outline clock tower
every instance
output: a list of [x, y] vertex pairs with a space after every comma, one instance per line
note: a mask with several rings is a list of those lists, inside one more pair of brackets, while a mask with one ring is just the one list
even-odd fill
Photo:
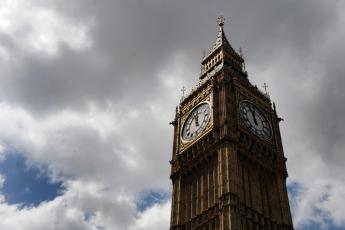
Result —
[[189, 94], [183, 97], [176, 111], [175, 119], [172, 123], [174, 127], [174, 136], [171, 166], [171, 178], [173, 186], [171, 219], [170, 230], [190, 230], [194, 229], [207, 230], [293, 230], [286, 185], [287, 171], [279, 127], [279, 123], [282, 119], [278, 117], [275, 107], [267, 94], [262, 92], [250, 83], [247, 73], [244, 69], [244, 61], [241, 55], [234, 50], [227, 39], [223, 30], [224, 18], [218, 17], [219, 30], [215, 43], [209, 52], [202, 60], [202, 68], [198, 83]]

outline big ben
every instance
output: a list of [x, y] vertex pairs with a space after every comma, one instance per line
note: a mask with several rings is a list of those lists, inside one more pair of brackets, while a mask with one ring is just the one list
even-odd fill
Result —
[[275, 106], [267, 94], [252, 85], [244, 68], [244, 61], [242, 55], [234, 50], [225, 35], [224, 28], [224, 17], [218, 17], [219, 30], [216, 40], [210, 51], [205, 55], [201, 63], [202, 67], [198, 83], [189, 94], [183, 97], [177, 109], [174, 121], [174, 135], [171, 165], [171, 178], [173, 186], [171, 218], [170, 230], [188, 230], [192, 229], [211, 230], [293, 230], [293, 228], [286, 185], [287, 172], [279, 126], [281, 119], [277, 114]]

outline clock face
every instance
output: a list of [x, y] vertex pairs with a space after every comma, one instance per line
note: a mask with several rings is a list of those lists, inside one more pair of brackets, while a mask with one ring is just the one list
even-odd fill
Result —
[[182, 139], [185, 141], [191, 141], [197, 138], [205, 129], [209, 121], [211, 116], [211, 112], [210, 105], [207, 103], [203, 103], [199, 105], [190, 113], [185, 122], [182, 129]]
[[242, 118], [249, 129], [262, 140], [268, 140], [271, 136], [271, 129], [268, 121], [258, 108], [256, 107], [252, 104], [246, 101], [242, 101], [239, 106], [241, 118]]

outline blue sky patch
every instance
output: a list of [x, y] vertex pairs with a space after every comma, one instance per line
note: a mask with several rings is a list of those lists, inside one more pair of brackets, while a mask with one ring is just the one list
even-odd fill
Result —
[[292, 182], [288, 184], [287, 187], [289, 195], [290, 196], [294, 197], [298, 196], [303, 188], [301, 184], [297, 182]]
[[[299, 226], [294, 226], [296, 230], [345, 230], [345, 227], [336, 226], [329, 218], [327, 214], [321, 210], [317, 209], [314, 209], [315, 214], [320, 217], [320, 221], [324, 221], [324, 226], [320, 226], [322, 224], [311, 221], [306, 223]], [[289, 199], [292, 215], [294, 215], [295, 210], [297, 203], [296, 205], [296, 200], [299, 195], [304, 192], [305, 187], [304, 189], [303, 185], [297, 182], [293, 182], [289, 184], [288, 184], [287, 188], [289, 195]], [[327, 195], [326, 195], [321, 199], [327, 199]]]
[[170, 199], [170, 191], [153, 190], [149, 190], [151, 191], [144, 192], [141, 194], [137, 203], [137, 210], [141, 212], [142, 212], [156, 204], [164, 203], [165, 202]]
[[7, 154], [5, 160], [0, 163], [0, 174], [4, 175], [6, 179], [3, 187], [0, 192], [4, 195], [7, 203], [12, 204], [16, 204], [20, 203], [24, 206], [36, 206], [42, 202], [52, 200], [63, 192], [63, 187], [62, 182], [54, 183], [51, 182], [45, 170], [43, 170], [36, 167], [29, 167], [25, 164], [26, 160], [22, 155], [18, 154], [14, 154], [10, 153], [12, 154]]
[[326, 227], [324, 228], [321, 227], [320, 224], [316, 223], [309, 223], [305, 225], [300, 226], [297, 228], [294, 229], [299, 230], [345, 230], [345, 227], [343, 227], [335, 226], [332, 222], [327, 220], [326, 223]]

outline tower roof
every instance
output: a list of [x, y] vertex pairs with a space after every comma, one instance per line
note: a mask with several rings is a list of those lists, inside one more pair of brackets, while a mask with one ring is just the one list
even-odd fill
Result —
[[241, 56], [234, 50], [226, 37], [225, 33], [224, 32], [224, 25], [225, 19], [223, 16], [219, 16], [221, 17], [218, 17], [218, 21], [219, 29], [216, 40], [213, 45], [209, 52], [207, 53], [203, 59], [203, 62], [213, 56], [214, 53], [221, 47], [223, 47], [225, 51], [234, 56], [239, 62], [243, 62], [243, 60]]

